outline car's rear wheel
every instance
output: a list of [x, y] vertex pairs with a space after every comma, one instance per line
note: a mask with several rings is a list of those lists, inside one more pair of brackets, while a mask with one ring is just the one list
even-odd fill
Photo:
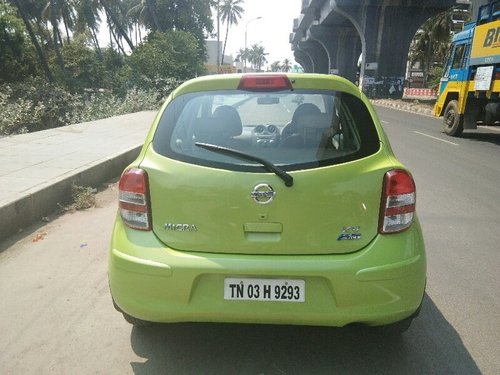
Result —
[[377, 332], [383, 335], [390, 336], [397, 336], [402, 334], [408, 330], [414, 318], [415, 317], [411, 316], [398, 322], [393, 323], [388, 325], [376, 327], [374, 327]]
[[383, 335], [390, 336], [398, 336], [404, 333], [408, 330], [412, 323], [412, 322], [420, 313], [423, 301], [422, 301], [416, 311], [410, 316], [400, 321], [390, 324], [382, 326], [375, 327], [373, 328]]
[[144, 327], [152, 325], [153, 323], [148, 321], [142, 320], [134, 317], [124, 312], [122, 312], [124, 319], [129, 323], [135, 326], [140, 327]]
[[446, 107], [443, 118], [443, 131], [448, 135], [458, 137], [462, 134], [463, 130], [463, 116], [460, 115], [458, 109], [458, 102], [455, 100], [451, 100]]
[[138, 327], [143, 327], [152, 325], [154, 323], [147, 321], [143, 320], [132, 316], [123, 311], [116, 303], [113, 298], [113, 304], [116, 310], [121, 313], [126, 321], [131, 324]]

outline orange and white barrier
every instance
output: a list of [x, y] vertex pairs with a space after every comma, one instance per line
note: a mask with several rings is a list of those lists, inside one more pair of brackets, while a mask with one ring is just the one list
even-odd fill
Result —
[[435, 99], [437, 96], [437, 90], [433, 89], [419, 88], [404, 88], [403, 97], [403, 98], [408, 99], [418, 99], [420, 98], [425, 99]]

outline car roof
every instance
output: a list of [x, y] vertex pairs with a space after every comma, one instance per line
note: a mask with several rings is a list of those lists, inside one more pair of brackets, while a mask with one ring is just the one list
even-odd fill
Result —
[[181, 95], [194, 92], [210, 91], [215, 90], [236, 90], [242, 78], [245, 77], [257, 76], [261, 77], [284, 76], [288, 77], [293, 89], [330, 90], [345, 92], [360, 98], [360, 93], [356, 86], [345, 78], [335, 75], [331, 75], [308, 73], [244, 73], [242, 74], [232, 74], [210, 75], [195, 78], [185, 82], [172, 92], [172, 98]]

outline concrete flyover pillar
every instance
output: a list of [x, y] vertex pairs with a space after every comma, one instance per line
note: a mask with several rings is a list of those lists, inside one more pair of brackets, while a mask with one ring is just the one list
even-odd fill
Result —
[[382, 97], [401, 97], [403, 93], [403, 87], [408, 53], [411, 41], [419, 27], [430, 17], [448, 9], [455, 4], [455, 0], [380, 0], [376, 1], [366, 0], [329, 0], [332, 5], [332, 11], [340, 13], [350, 20], [354, 27], [358, 30], [362, 46], [362, 63], [361, 70], [362, 88], [369, 96]]
[[300, 17], [294, 20], [294, 31], [291, 35], [290, 39], [297, 61], [303, 65], [305, 71], [327, 73], [333, 71], [353, 81], [356, 77], [359, 56], [361, 55], [360, 80], [363, 90], [370, 95], [398, 97], [402, 96], [408, 51], [412, 39], [419, 27], [430, 17], [448, 9], [455, 4], [457, 0], [302, 0]]
[[298, 42], [298, 50], [303, 52], [310, 56], [312, 63], [313, 69], [312, 73], [319, 73], [328, 74], [329, 68], [328, 56], [326, 51], [320, 43], [317, 40], [311, 39], [303, 41]]
[[308, 54], [303, 51], [298, 49], [299, 48], [295, 48], [294, 51], [294, 55], [295, 59], [302, 67], [306, 73], [310, 73], [314, 72], [314, 65], [311, 58]]
[[312, 25], [308, 31], [308, 40], [315, 40], [322, 46], [328, 59], [328, 73], [337, 74], [342, 76], [354, 82], [356, 80], [357, 64], [359, 56], [361, 52], [361, 46], [358, 34], [353, 27], [338, 26]]

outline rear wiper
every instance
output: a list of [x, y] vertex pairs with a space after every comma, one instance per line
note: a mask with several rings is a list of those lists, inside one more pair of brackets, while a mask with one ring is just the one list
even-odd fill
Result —
[[281, 169], [270, 162], [266, 160], [250, 154], [247, 154], [243, 152], [228, 148], [212, 144], [196, 142], [195, 145], [202, 148], [219, 153], [225, 154], [245, 160], [250, 161], [254, 161], [261, 164], [269, 171], [274, 173], [284, 181], [285, 186], [289, 187], [293, 186], [293, 177]]

